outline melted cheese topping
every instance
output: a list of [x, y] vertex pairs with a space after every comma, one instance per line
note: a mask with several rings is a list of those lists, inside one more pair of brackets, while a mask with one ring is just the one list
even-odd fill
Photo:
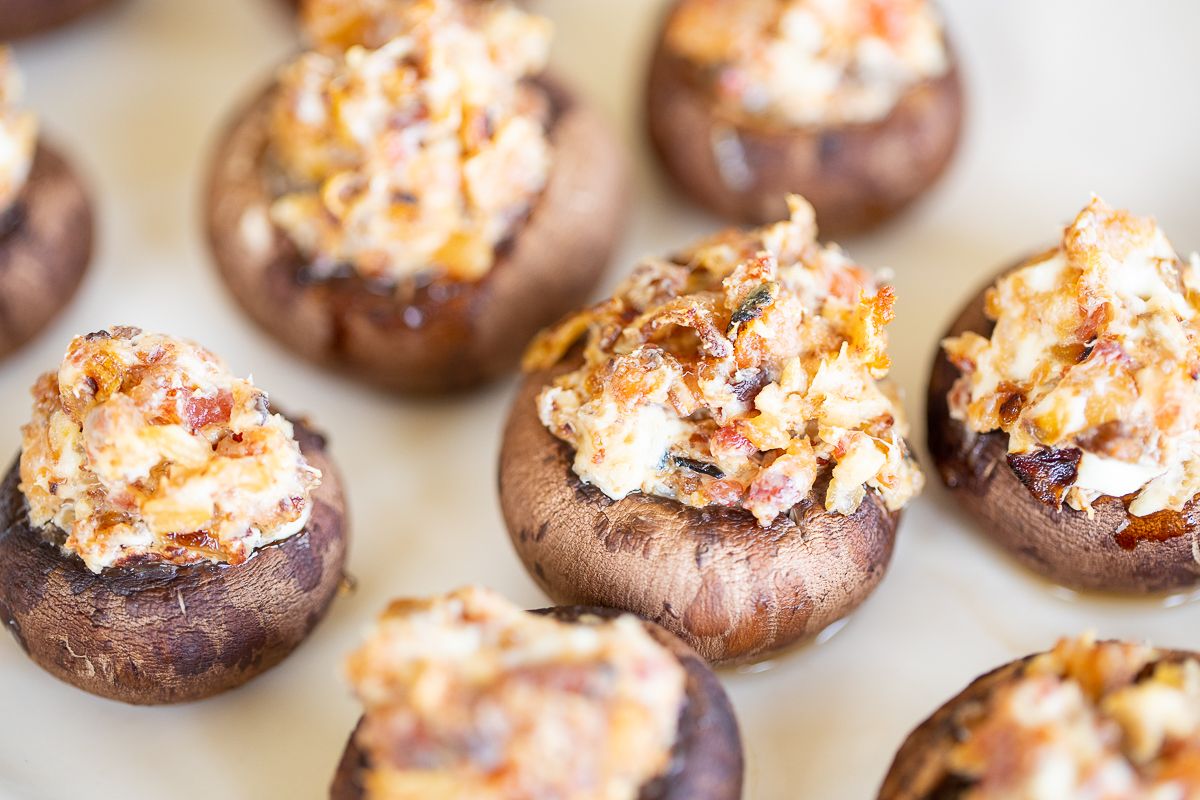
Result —
[[683, 0], [665, 32], [670, 50], [702, 69], [720, 107], [736, 116], [771, 119], [798, 126], [872, 122], [886, 116], [913, 85], [946, 74], [950, 63], [939, 15], [929, 0]]
[[997, 323], [990, 339], [971, 332], [944, 342], [945, 351], [962, 373], [950, 396], [951, 415], [976, 433], [1001, 430], [1008, 434], [1010, 453], [1028, 453], [1048, 449], [1080, 453], [1077, 475], [1066, 487], [1065, 500], [1075, 509], [1087, 511], [1099, 496], [1133, 496], [1129, 512], [1142, 516], [1166, 509], [1181, 510], [1200, 490], [1200, 262], [1182, 262], [1154, 221], [1113, 210], [1096, 198], [1065, 230], [1061, 245], [1002, 278], [987, 294], [986, 313]]
[[23, 93], [22, 81], [9, 47], [0, 47], [0, 212], [9, 209], [24, 187], [31, 169], [37, 144], [37, 120], [34, 114], [19, 107]]
[[538, 416], [551, 432], [575, 447], [574, 472], [615, 500], [640, 490], [699, 508], [713, 504], [749, 509], [764, 527], [799, 503], [823, 480], [826, 510], [853, 515], [869, 490], [877, 493], [890, 509], [899, 509], [919, 492], [924, 480], [903, 439], [908, 429], [898, 402], [880, 382], [889, 369], [885, 325], [892, 320], [893, 293], [834, 246], [818, 245], [812, 206], [793, 196], [791, 220], [750, 232], [729, 231], [699, 245], [673, 261], [653, 260], [642, 263], [611, 299], [567, 319], [535, 340], [526, 359], [526, 369], [549, 369], [583, 337], [583, 366], [560, 377], [538, 395]]
[[649, 635], [640, 621], [628, 614], [611, 621], [583, 620], [573, 625], [523, 611], [490, 591], [471, 587], [434, 600], [397, 601], [382, 616], [365, 645], [348, 661], [349, 676], [366, 711], [356, 741], [367, 754], [372, 768], [366, 782], [367, 796], [380, 800], [635, 800], [642, 785], [668, 769], [684, 701], [685, 673], [677, 659]]
[[1182, 800], [1200, 797], [1200, 663], [1194, 660], [1168, 661], [1151, 648], [1121, 643], [1098, 643], [1085, 639], [1061, 641], [1053, 651], [1033, 659], [1019, 679], [996, 690], [980, 709], [972, 709], [965, 739], [952, 750], [947, 763], [952, 772], [970, 783], [960, 796], [967, 800], [1084, 800]]
[[287, 186], [271, 207], [271, 216], [311, 262], [315, 277], [329, 277], [350, 271], [386, 286], [419, 274], [474, 281], [486, 274], [496, 260], [496, 250], [526, 217], [547, 182], [552, 160], [547, 131], [549, 111], [544, 94], [526, 80], [545, 68], [551, 31], [548, 22], [501, 1], [397, 0], [386, 2], [313, 2], [305, 14], [315, 48], [282, 69], [270, 123], [271, 151]]
[[267, 395], [247, 380], [235, 378], [214, 355], [191, 342], [120, 327], [74, 338], [58, 371], [45, 374], [35, 384], [33, 418], [24, 428], [19, 485], [28, 503], [30, 521], [37, 526], [55, 526], [66, 534], [63, 551], [79, 556], [93, 572], [132, 561], [151, 560], [184, 565], [204, 561], [238, 564], [250, 557], [255, 549], [302, 531], [311, 510], [311, 491], [319, 484], [320, 472], [307, 464], [294, 438], [291, 423], [268, 410]]

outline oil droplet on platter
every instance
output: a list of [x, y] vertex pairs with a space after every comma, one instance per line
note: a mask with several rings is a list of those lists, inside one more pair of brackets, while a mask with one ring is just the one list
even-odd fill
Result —
[[408, 328], [415, 330], [420, 328], [423, 324], [424, 320], [422, 312], [417, 308], [413, 306], [409, 306], [404, 309], [402, 317], [405, 324]]
[[817, 646], [826, 644], [845, 628], [849, 622], [849, 617], [847, 617], [832, 623], [820, 632], [815, 638], [814, 642]]
[[775, 667], [777, 662], [773, 659], [768, 659], [763, 661], [735, 666], [735, 672], [739, 674], [746, 675], [758, 674], [770, 671]]

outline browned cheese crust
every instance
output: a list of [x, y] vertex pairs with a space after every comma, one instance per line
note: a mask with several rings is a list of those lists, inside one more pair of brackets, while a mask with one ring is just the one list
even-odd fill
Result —
[[6, 41], [20, 38], [42, 32], [69, 22], [82, 15], [110, 4], [113, 0], [0, 0], [0, 40]]
[[[1193, 502], [1183, 512], [1163, 511], [1142, 518], [1128, 514], [1124, 500], [1104, 496], [1093, 503], [1094, 518], [1065, 506], [1058, 508], [1034, 497], [1007, 460], [1008, 435], [1000, 431], [974, 436], [961, 423], [950, 418], [947, 396], [960, 373], [938, 346], [930, 381], [927, 402], [927, 433], [929, 446], [942, 480], [969, 514], [979, 520], [981, 529], [1025, 566], [1051, 580], [1073, 589], [1142, 594], [1172, 591], [1196, 585], [1200, 574], [1195, 548], [1200, 529], [1200, 511]], [[944, 336], [949, 338], [970, 330], [989, 337], [994, 324], [984, 314], [984, 298], [988, 287], [1009, 270], [1004, 270], [975, 295]]]
[[853, 516], [827, 513], [821, 501], [825, 487], [820, 481], [791, 515], [781, 515], [767, 528], [760, 527], [750, 513], [741, 509], [689, 507], [672, 500], [637, 493], [615, 502], [594, 487], [583, 484], [572, 469], [573, 451], [544, 427], [536, 414], [535, 397], [558, 374], [576, 368], [579, 362], [568, 359], [551, 371], [530, 374], [519, 390], [505, 430], [500, 460], [500, 499], [507, 527], [520, 558], [543, 590], [558, 604], [617, 607], [654, 621], [681, 638], [711, 663], [721, 664], [759, 660], [784, 647], [812, 637], [859, 606], [880, 582], [890, 561], [900, 514], [889, 512], [875, 493], [871, 491]]
[[249, 213], [265, 221], [272, 197], [263, 177], [268, 143], [266, 121], [273, 90], [266, 90], [238, 115], [217, 146], [208, 187], [206, 220], [209, 243], [221, 273], [237, 301], [262, 328], [305, 357], [389, 389], [418, 394], [468, 389], [512, 371], [531, 336], [570, 309], [584, 304], [605, 269], [626, 214], [627, 177], [620, 149], [601, 118], [557, 81], [542, 78], [539, 83], [553, 103], [554, 115], [550, 137], [555, 159], [549, 181], [526, 221], [503, 247], [495, 266], [476, 283], [437, 279], [428, 285], [379, 290], [354, 277], [316, 282], [303, 280], [305, 262], [282, 229], [264, 224], [266, 247], [255, 247], [245, 236], [243, 221]]
[[14, 204], [0, 220], [0, 357], [10, 354], [45, 328], [67, 305], [80, 286], [92, 254], [93, 219], [91, 206], [84, 184], [54, 147], [43, 142], [38, 145], [28, 179]]
[[[669, 773], [643, 786], [637, 800], [738, 800], [741, 796], [744, 765], [739, 731], [732, 707], [719, 681], [699, 655], [676, 636], [650, 622], [643, 622], [653, 638], [676, 657], [686, 672], [685, 703]], [[353, 733], [348, 742], [331, 787], [330, 800], [360, 800], [364, 795], [361, 773], [370, 766], [367, 756], [356, 744]], [[619, 616], [620, 612], [603, 608], [588, 608], [575, 606], [548, 609], [534, 613], [546, 613], [560, 620], [573, 622], [586, 615], [609, 619]]]
[[313, 495], [314, 504], [307, 527], [296, 535], [266, 547], [240, 565], [125, 567], [92, 574], [77, 557], [66, 557], [30, 525], [15, 464], [0, 487], [0, 617], [33, 660], [56, 677], [94, 694], [134, 704], [169, 704], [201, 699], [240, 685], [280, 662], [308, 635], [327, 610], [342, 582], [346, 547], [345, 504], [337, 472], [326, 453], [324, 438], [302, 422], [295, 422], [296, 438], [306, 459], [324, 475]]
[[937, 181], [952, 159], [960, 137], [964, 112], [963, 90], [956, 65], [943, 76], [911, 87], [888, 116], [878, 122], [830, 127], [786, 127], [766, 123], [750, 125], [718, 111], [693, 66], [669, 50], [661, 33], [651, 64], [647, 93], [647, 122], [652, 143], [667, 172], [688, 196], [722, 217], [744, 224], [764, 224], [787, 216], [786, 195], [799, 193], [813, 204], [822, 233], [831, 238], [864, 231], [882, 223], [904, 209]]
[[[961, 741], [968, 722], [983, 709], [993, 693], [1005, 685], [1020, 680], [1026, 667], [1036, 656], [1032, 655], [1011, 662], [979, 677], [960, 693], [942, 706], [910, 733], [896, 755], [880, 789], [877, 800], [955, 800], [970, 784], [948, 771], [947, 758], [953, 747]], [[1174, 650], [1163, 650], [1154, 663], [1178, 661], [1196, 657], [1196, 653]]]

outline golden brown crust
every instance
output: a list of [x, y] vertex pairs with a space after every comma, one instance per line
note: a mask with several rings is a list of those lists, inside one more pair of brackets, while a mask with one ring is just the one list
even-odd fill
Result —
[[[719, 681], [699, 655], [678, 638], [654, 623], [644, 622], [647, 631], [679, 660], [686, 673], [685, 702], [670, 770], [667, 774], [643, 786], [637, 800], [736, 800], [740, 798], [744, 767], [738, 725], [731, 705]], [[369, 766], [366, 755], [357, 747], [353, 733], [348, 742], [331, 787], [331, 800], [359, 800], [364, 796], [360, 773]], [[612, 619], [621, 613], [611, 609], [574, 606], [547, 609], [536, 612], [549, 614], [563, 621], [573, 622], [586, 615]]]
[[[1008, 437], [1002, 431], [976, 436], [949, 416], [947, 396], [959, 373], [939, 345], [931, 374], [927, 402], [927, 433], [930, 450], [942, 479], [968, 513], [980, 520], [982, 530], [1025, 566], [1055, 582], [1074, 589], [1142, 594], [1180, 590], [1200, 582], [1200, 562], [1197, 558], [1200, 510], [1191, 505], [1184, 513], [1167, 511], [1141, 518], [1129, 515], [1122, 500], [1104, 496], [1094, 503], [1094, 517], [1067, 507], [1057, 508], [1034, 498], [1007, 462]], [[993, 327], [984, 312], [984, 293], [1007, 268], [975, 295], [944, 336], [949, 337], [971, 330], [988, 337]]]
[[[910, 733], [897, 753], [880, 789], [877, 800], [954, 800], [970, 784], [948, 772], [947, 757], [950, 751], [962, 738], [965, 721], [974, 709], [981, 708], [999, 688], [1020, 679], [1026, 667], [1037, 655], [1031, 655], [1008, 663], [975, 679], [969, 686], [942, 706]], [[1159, 653], [1154, 662], [1182, 660], [1195, 657], [1195, 653], [1177, 650], [1164, 650]]]
[[557, 374], [577, 367], [577, 360], [567, 359], [552, 371], [529, 374], [519, 391], [506, 426], [500, 459], [500, 500], [510, 536], [526, 568], [554, 601], [566, 605], [605, 606], [627, 610], [655, 622], [674, 633], [713, 664], [755, 660], [810, 637], [851, 612], [869, 596], [883, 576], [892, 553], [899, 513], [888, 512], [874, 492], [870, 492], [855, 514], [848, 517], [827, 513], [820, 501], [824, 487], [819, 484], [794, 512], [801, 522], [783, 514], [765, 529], [746, 511], [723, 508], [692, 508], [668, 499], [635, 493], [617, 502], [581, 482], [572, 469], [573, 451], [544, 427], [536, 415], [535, 397]]
[[208, 239], [218, 266], [234, 297], [260, 326], [306, 358], [343, 370], [369, 382], [402, 392], [429, 393], [468, 389], [512, 371], [532, 335], [570, 309], [584, 303], [606, 267], [625, 216], [627, 178], [618, 145], [598, 116], [557, 81], [540, 79], [556, 110], [550, 137], [556, 158], [550, 179], [536, 206], [488, 274], [476, 283], [441, 280], [405, 292], [378, 291], [355, 277], [307, 284], [303, 279], [304, 261], [285, 235], [265, 215], [271, 199], [260, 168], [267, 143], [265, 121], [272, 90], [260, 94], [235, 120], [218, 145], [208, 186], [206, 218]]
[[825, 235], [835, 237], [870, 229], [897, 214], [933, 185], [951, 161], [959, 139], [964, 111], [963, 90], [956, 65], [941, 77], [910, 88], [890, 114], [879, 122], [822, 128], [752, 126], [719, 113], [687, 62], [668, 51], [662, 33], [651, 63], [647, 94], [647, 120], [650, 138], [666, 171], [691, 198], [723, 217], [743, 224], [763, 224], [786, 216], [786, 194], [800, 193], [816, 207], [818, 225]]
[[94, 694], [134, 704], [166, 704], [196, 700], [236, 687], [278, 663], [305, 638], [328, 609], [342, 581], [346, 546], [345, 504], [336, 470], [327, 457], [323, 438], [302, 422], [295, 422], [296, 437], [306, 458], [325, 475], [313, 495], [313, 511], [303, 532], [265, 548], [241, 565], [121, 568], [94, 574], [77, 558], [64, 556], [29, 525], [15, 465], [0, 488], [0, 617], [33, 660], [56, 677]]
[[110, 4], [113, 0], [0, 0], [0, 41], [8, 41], [39, 33], [63, 25], [85, 14]]
[[28, 180], [15, 202], [0, 222], [0, 357], [10, 354], [38, 334], [65, 308], [80, 286], [92, 254], [93, 216], [85, 186], [71, 167], [52, 146], [42, 142], [38, 146]]

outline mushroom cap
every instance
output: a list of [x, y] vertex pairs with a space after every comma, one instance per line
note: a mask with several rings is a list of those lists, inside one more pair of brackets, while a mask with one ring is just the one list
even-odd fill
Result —
[[199, 564], [187, 566], [119, 567], [92, 574], [77, 557], [65, 555], [29, 523], [27, 504], [19, 489], [19, 465], [14, 464], [0, 488], [0, 617], [33, 660], [56, 677], [93, 694], [133, 704], [150, 705], [186, 702], [201, 699], [240, 685], [278, 663], [304, 640], [327, 610], [342, 582], [346, 547], [345, 504], [337, 472], [326, 454], [324, 438], [303, 422], [295, 422], [296, 437], [308, 462], [323, 472], [322, 483], [314, 490], [311, 517], [304, 531], [261, 549], [240, 565]]
[[963, 91], [956, 63], [945, 75], [918, 84], [909, 89], [885, 118], [869, 123], [798, 127], [736, 119], [716, 108], [711, 95], [687, 60], [669, 51], [664, 34], [673, 11], [668, 14], [651, 63], [646, 96], [646, 114], [650, 138], [666, 171], [686, 194], [721, 217], [743, 224], [764, 224], [787, 217], [786, 195], [797, 192], [813, 204], [821, 232], [833, 237], [865, 231], [896, 215], [934, 184], [950, 163], [959, 142], [964, 112]]
[[[644, 785], [637, 800], [738, 800], [741, 796], [744, 765], [739, 731], [732, 707], [719, 681], [699, 655], [678, 638], [653, 622], [642, 621], [653, 638], [677, 658], [686, 671], [685, 704], [681, 717], [671, 765], [668, 773]], [[370, 766], [366, 754], [358, 747], [353, 733], [348, 742], [331, 787], [331, 800], [360, 800], [364, 795], [360, 773]], [[565, 622], [575, 622], [588, 615], [612, 620], [621, 613], [611, 609], [574, 606], [540, 610], [532, 613], [547, 614]]]
[[36, 34], [65, 24], [87, 13], [112, 3], [112, 0], [0, 0], [0, 41], [8, 41]]
[[[1093, 503], [1093, 516], [1067, 507], [1056, 508], [1039, 500], [1026, 487], [1007, 461], [1008, 435], [1001, 431], [976, 436], [949, 414], [947, 395], [960, 374], [939, 345], [934, 361], [927, 398], [927, 441], [942, 480], [968, 513], [980, 522], [980, 529], [1026, 567], [1059, 584], [1077, 590], [1144, 594], [1171, 591], [1194, 586], [1200, 579], [1199, 539], [1200, 512], [1191, 505], [1183, 512], [1165, 511], [1144, 517], [1130, 515], [1122, 498], [1103, 497]], [[989, 337], [995, 325], [984, 314], [985, 291], [1012, 268], [1002, 271], [972, 298], [944, 336], [949, 338], [970, 330]]]
[[80, 286], [92, 254], [93, 216], [88, 194], [80, 178], [54, 147], [43, 140], [39, 142], [26, 184], [10, 208], [0, 218], [0, 358], [10, 354], [38, 334], [65, 308]]
[[[1037, 656], [1031, 655], [1004, 665], [975, 679], [968, 687], [943, 705], [909, 734], [893, 760], [878, 795], [878, 800], [937, 800], [941, 798], [957, 798], [970, 784], [947, 771], [946, 757], [951, 748], [961, 740], [963, 716], [988, 700], [993, 693], [1004, 685], [1020, 678], [1026, 665]], [[1157, 661], [1174, 661], [1198, 657], [1195, 653], [1177, 650], [1161, 650]]]
[[262, 92], [238, 114], [216, 149], [207, 190], [206, 224], [209, 243], [222, 277], [241, 306], [263, 329], [304, 357], [389, 389], [412, 393], [436, 393], [471, 388], [512, 371], [531, 336], [569, 310], [584, 303], [604, 272], [626, 217], [628, 184], [624, 159], [605, 122], [570, 90], [550, 77], [535, 81], [551, 101], [553, 118], [550, 135], [554, 158], [549, 180], [528, 217], [500, 249], [493, 268], [475, 283], [438, 279], [427, 285], [403, 284], [396, 290], [382, 291], [355, 277], [318, 281], [304, 280], [305, 261], [284, 232], [272, 223], [267, 212], [273, 199], [263, 173], [268, 146], [267, 119], [274, 88]]
[[520, 558], [539, 585], [558, 604], [619, 608], [652, 620], [678, 636], [710, 662], [719, 664], [759, 660], [782, 648], [812, 637], [859, 606], [881, 581], [892, 554], [900, 512], [889, 512], [875, 492], [869, 492], [856, 513], [848, 517], [827, 512], [822, 501], [824, 487], [818, 484], [804, 501], [764, 529], [748, 511], [720, 507], [694, 508], [669, 499], [637, 493], [616, 502], [580, 480], [573, 470], [574, 452], [569, 445], [554, 437], [538, 419], [534, 399], [556, 376], [579, 365], [570, 359], [551, 370], [530, 374], [519, 389], [505, 429], [499, 468], [500, 500], [508, 531]]

